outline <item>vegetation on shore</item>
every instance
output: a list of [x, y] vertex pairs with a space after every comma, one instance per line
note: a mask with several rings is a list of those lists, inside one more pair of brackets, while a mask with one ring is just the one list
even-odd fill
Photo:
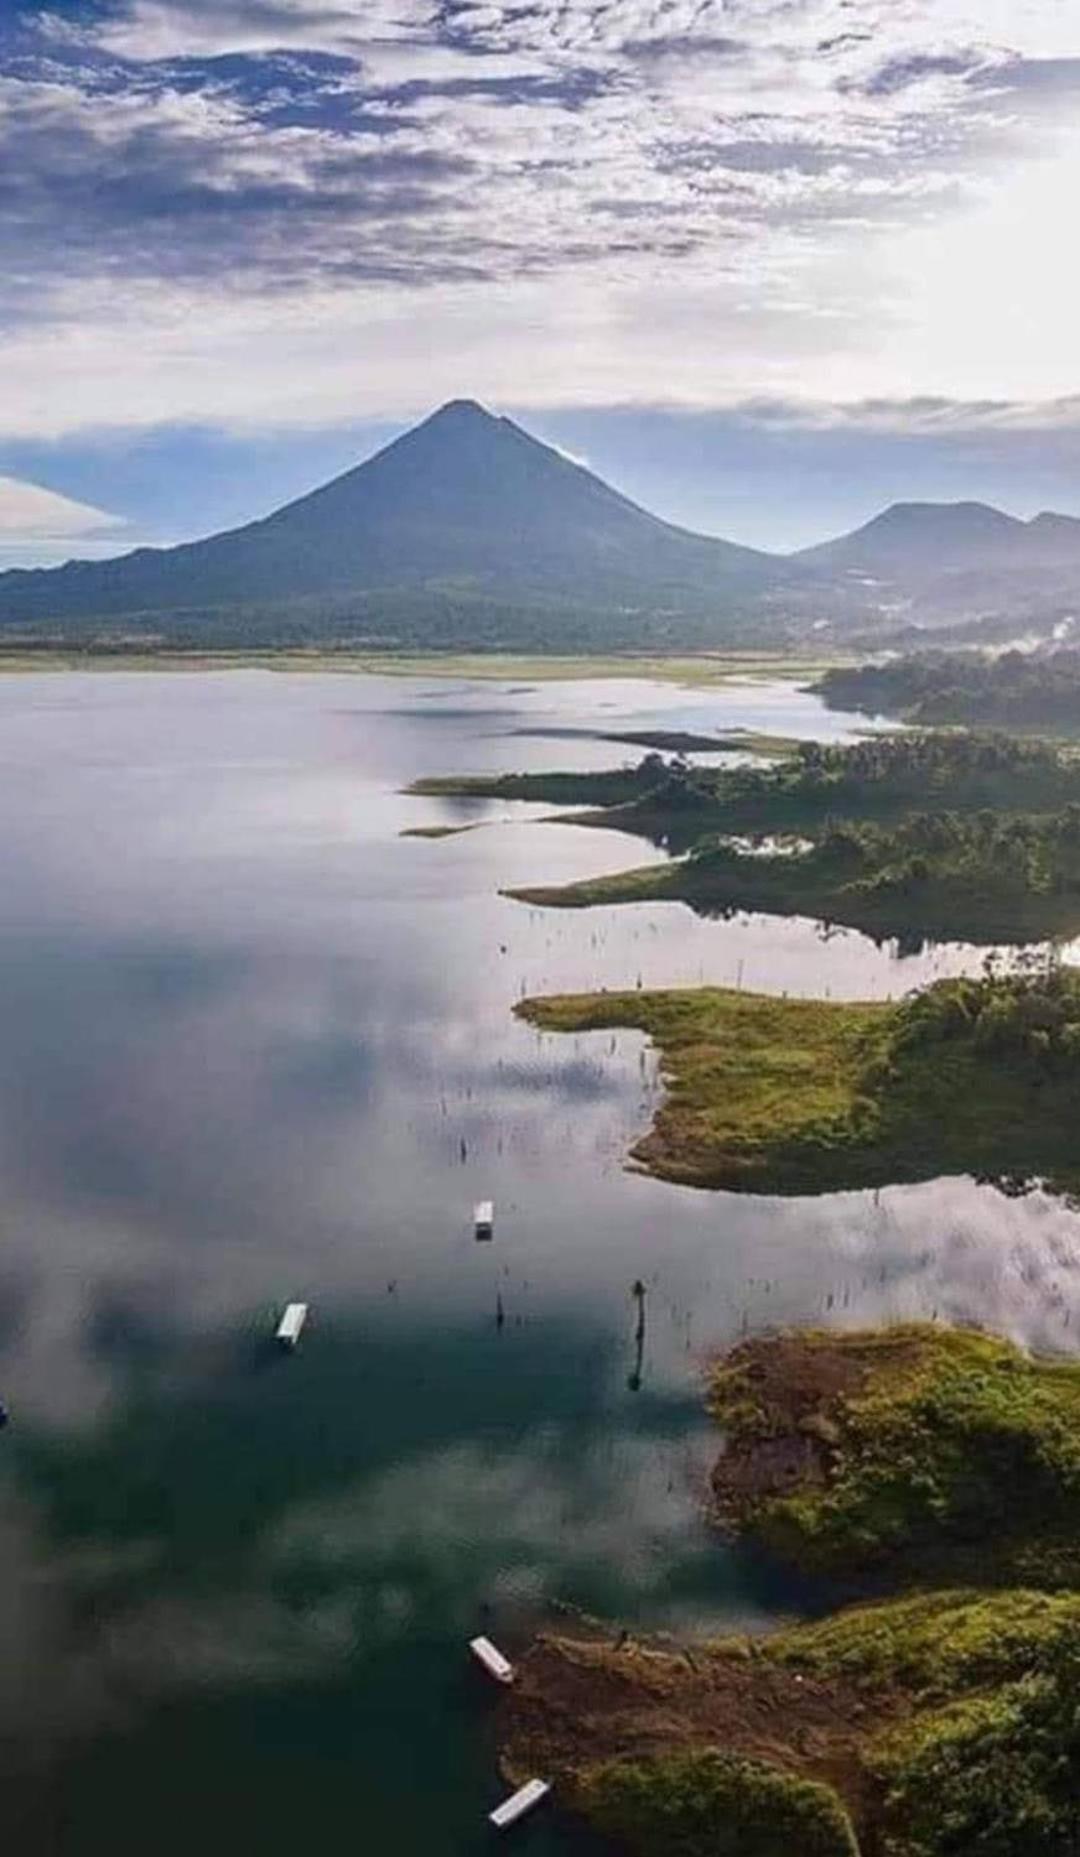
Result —
[[911, 733], [834, 746], [806, 743], [769, 766], [702, 767], [650, 753], [634, 766], [586, 772], [560, 771], [422, 779], [408, 790], [416, 795], [474, 796], [589, 808], [570, 817], [573, 823], [608, 826], [645, 837], [682, 858], [563, 886], [527, 885], [507, 894], [537, 906], [580, 907], [623, 902], [681, 900], [702, 914], [748, 910], [813, 917], [915, 945], [928, 935], [987, 944], [1066, 938], [1080, 930], [1080, 754], [1048, 744], [993, 736]]
[[410, 793], [512, 799], [599, 809], [574, 815], [574, 822], [623, 830], [682, 853], [722, 834], [813, 833], [835, 819], [889, 822], [914, 812], [1053, 812], [1080, 801], [1080, 755], [1042, 743], [1002, 737], [914, 732], [866, 738], [846, 746], [800, 742], [795, 753], [765, 766], [703, 767], [649, 753], [636, 766], [613, 770], [453, 777], [417, 780]]
[[763, 1639], [728, 1639], [690, 1649], [543, 1636], [525, 1660], [503, 1717], [504, 1762], [513, 1777], [539, 1771], [554, 1779], [565, 1802], [634, 1857], [774, 1857], [785, 1851], [840, 1857], [1032, 1857], [1075, 1857], [1080, 1837], [1080, 1595], [1017, 1589], [983, 1592], [961, 1589], [862, 1605]]
[[[796, 1332], [744, 1342], [713, 1370], [709, 1408], [725, 1433], [725, 1449], [714, 1472], [713, 1488], [719, 1517], [738, 1534], [752, 1537], [801, 1569], [850, 1579], [891, 1570], [905, 1581], [978, 1572], [980, 1578], [1050, 1587], [1080, 1584], [1080, 1364], [1030, 1359], [1006, 1341], [971, 1331], [909, 1325], [863, 1333]], [[877, 1657], [880, 1647], [865, 1646], [860, 1656]], [[936, 1654], [928, 1641], [919, 1655]]]
[[1039, 972], [946, 980], [900, 1002], [825, 1003], [711, 988], [536, 998], [520, 1002], [518, 1013], [543, 1031], [580, 1032], [624, 1027], [644, 1030], [660, 1048], [667, 1091], [650, 1130], [632, 1150], [643, 1170], [680, 1184], [758, 1192], [811, 1194], [967, 1173], [998, 1179], [1043, 1177], [1068, 1190], [1078, 1182], [1076, 1130], [1080, 1116], [1080, 972], [1054, 966]]
[[684, 859], [559, 886], [514, 888], [507, 894], [534, 905], [570, 907], [678, 899], [705, 916], [743, 910], [812, 917], [911, 943], [931, 935], [981, 944], [1034, 942], [1072, 936], [1080, 932], [1080, 805], [1073, 803], [1057, 814], [920, 813], [888, 825], [867, 822], [833, 823], [813, 842], [780, 841], [753, 847], [731, 840], [702, 843]]
[[975, 653], [931, 651], [858, 666], [830, 668], [813, 687], [833, 708], [902, 718], [921, 725], [959, 724], [1068, 735], [1080, 734], [1080, 649], [1027, 653], [1014, 650], [993, 657]]
[[[726, 1436], [713, 1484], [722, 1522], [808, 1570], [889, 1581], [910, 1589], [760, 1638], [731, 1638], [690, 1647], [543, 1635], [525, 1659], [503, 1713], [504, 1764], [514, 1777], [539, 1770], [555, 1780], [565, 1801], [632, 1857], [689, 1857], [805, 1851], [836, 1857], [1076, 1857], [1080, 1833], [1080, 1365], [1029, 1358], [1008, 1343], [976, 1332], [912, 1325], [872, 1332], [779, 1334], [741, 1343], [712, 1370], [709, 1403]], [[941, 1574], [964, 1585], [926, 1586]]]
[[405, 790], [411, 797], [483, 798], [563, 805], [589, 804], [615, 808], [621, 807], [650, 792], [656, 779], [655, 764], [664, 765], [658, 756], [648, 758], [637, 766], [581, 773], [557, 771], [486, 776], [445, 776], [419, 778]]
[[782, 1847], [798, 1851], [801, 1857], [859, 1857], [851, 1821], [833, 1789], [762, 1763], [707, 1748], [630, 1761], [616, 1760], [588, 1771], [581, 1783], [583, 1809], [596, 1829], [639, 1857], [775, 1857]]

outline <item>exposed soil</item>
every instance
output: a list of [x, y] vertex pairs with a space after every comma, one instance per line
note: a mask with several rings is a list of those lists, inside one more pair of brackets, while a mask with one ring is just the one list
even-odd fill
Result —
[[[754, 1502], [784, 1493], [796, 1486], [823, 1485], [827, 1480], [837, 1438], [831, 1414], [840, 1401], [857, 1396], [865, 1384], [874, 1359], [880, 1360], [880, 1343], [865, 1352], [852, 1345], [850, 1336], [842, 1348], [829, 1348], [796, 1332], [765, 1335], [742, 1343], [725, 1356], [719, 1367], [737, 1371], [747, 1383], [760, 1421], [755, 1428], [728, 1439], [711, 1475], [717, 1520], [735, 1526]], [[905, 1342], [898, 1336], [893, 1359], [903, 1354]]]
[[859, 1757], [859, 1746], [871, 1734], [905, 1712], [905, 1698], [898, 1692], [871, 1702], [844, 1678], [805, 1675], [756, 1654], [748, 1641], [674, 1650], [627, 1640], [616, 1646], [542, 1635], [519, 1666], [517, 1681], [502, 1706], [501, 1738], [503, 1770], [514, 1785], [537, 1774], [557, 1783], [563, 1801], [572, 1806], [582, 1770], [615, 1758], [628, 1759], [696, 1747], [719, 1747], [834, 1786], [848, 1805], [865, 1857], [874, 1857], [877, 1792]]

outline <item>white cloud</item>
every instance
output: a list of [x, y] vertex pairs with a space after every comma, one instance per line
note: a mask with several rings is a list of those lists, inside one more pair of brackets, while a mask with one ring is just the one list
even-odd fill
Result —
[[[0, 259], [0, 323], [7, 322], [3, 431], [28, 434], [184, 419], [305, 426], [372, 413], [406, 414], [459, 391], [538, 405], [626, 400], [721, 406], [756, 398], [907, 402], [920, 395], [1055, 402], [1077, 390], [1064, 235], [1077, 189], [1080, 140], [1067, 109], [1080, 87], [1080, 17], [1050, 0], [794, 0], [137, 0], [125, 0], [102, 26], [54, 35], [49, 61], [0, 74]], [[249, 71], [173, 64], [227, 53], [261, 59]], [[336, 53], [331, 69], [303, 64], [308, 53]]]
[[9, 539], [36, 541], [61, 541], [93, 535], [121, 526], [121, 519], [33, 484], [6, 477], [0, 477], [0, 543]]
[[9, 565], [46, 566], [68, 558], [74, 551], [86, 556], [115, 553], [124, 539], [122, 519], [34, 484], [0, 475], [0, 570]]

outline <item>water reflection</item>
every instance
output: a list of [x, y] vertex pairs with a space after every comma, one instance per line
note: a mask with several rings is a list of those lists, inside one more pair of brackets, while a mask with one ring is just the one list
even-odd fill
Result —
[[[534, 822], [543, 809], [482, 808], [484, 831], [435, 843], [397, 837], [440, 811], [398, 790], [420, 771], [507, 764], [507, 734], [533, 723], [635, 727], [815, 729], [814, 699], [759, 687], [689, 693], [649, 686], [425, 687], [380, 678], [96, 675], [0, 679], [0, 850], [7, 880], [0, 934], [0, 1393], [13, 1412], [0, 1484], [0, 1737], [12, 1839], [34, 1853], [184, 1847], [200, 1835], [281, 1852], [298, 1837], [355, 1835], [411, 1853], [480, 1851], [494, 1777], [460, 1644], [480, 1617], [513, 1636], [556, 1599], [611, 1616], [704, 1628], [762, 1619], [791, 1598], [704, 1537], [697, 1498], [710, 1444], [698, 1403], [703, 1355], [773, 1321], [863, 1322], [909, 1314], [981, 1321], [1038, 1347], [1070, 1347], [1080, 1324], [1080, 1220], [1042, 1192], [1018, 1200], [963, 1180], [806, 1202], [699, 1194], [627, 1174], [624, 1155], [657, 1100], [656, 1061], [636, 1034], [543, 1037], [511, 1016], [522, 992], [709, 981], [825, 996], [883, 996], [981, 963], [983, 951], [938, 947], [912, 957], [798, 920], [701, 921], [676, 905], [560, 915], [499, 899], [500, 886], [624, 867], [626, 838]], [[314, 1305], [297, 1358], [261, 1369], [259, 1343], [290, 1296]], [[515, 765], [554, 765], [566, 745], [516, 737]], [[497, 1201], [496, 1242], [476, 1246], [470, 1213], [480, 1197]], [[528, 1834], [537, 1852], [568, 1849], [556, 1821]]]

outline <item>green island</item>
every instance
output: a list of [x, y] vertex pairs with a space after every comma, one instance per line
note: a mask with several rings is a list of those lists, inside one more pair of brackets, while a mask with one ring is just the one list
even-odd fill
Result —
[[760, 1193], [803, 1194], [871, 1187], [965, 1173], [1010, 1183], [1038, 1177], [1073, 1192], [1080, 1176], [1076, 1134], [1080, 1121], [1080, 972], [1052, 964], [1041, 971], [945, 980], [899, 1002], [821, 1002], [710, 988], [543, 997], [521, 1001], [517, 1013], [541, 1030], [574, 1033], [630, 1027], [645, 1032], [660, 1049], [666, 1092], [651, 1129], [634, 1147], [631, 1157], [642, 1170], [678, 1184]]
[[871, 1332], [778, 1334], [742, 1343], [710, 1370], [709, 1405], [725, 1439], [713, 1480], [717, 1522], [739, 1539], [763, 1541], [799, 1574], [876, 1575], [878, 1594], [773, 1634], [683, 1645], [607, 1633], [543, 1634], [526, 1656], [500, 1718], [502, 1761], [511, 1780], [541, 1771], [556, 1783], [561, 1802], [630, 1857], [774, 1857], [785, 1851], [832, 1857], [1074, 1857], [1080, 1845], [1080, 1366], [1029, 1358], [1008, 1343], [970, 1331], [915, 1325]]
[[458, 836], [479, 829], [479, 821], [470, 824], [454, 825], [435, 825], [405, 828], [400, 831], [399, 838], [430, 840], [435, 841]]
[[857, 666], [834, 666], [811, 686], [832, 708], [900, 718], [921, 725], [956, 724], [1065, 736], [1080, 735], [1080, 650], [1073, 648], [1028, 653], [1014, 650], [991, 656], [976, 652], [927, 651]]

